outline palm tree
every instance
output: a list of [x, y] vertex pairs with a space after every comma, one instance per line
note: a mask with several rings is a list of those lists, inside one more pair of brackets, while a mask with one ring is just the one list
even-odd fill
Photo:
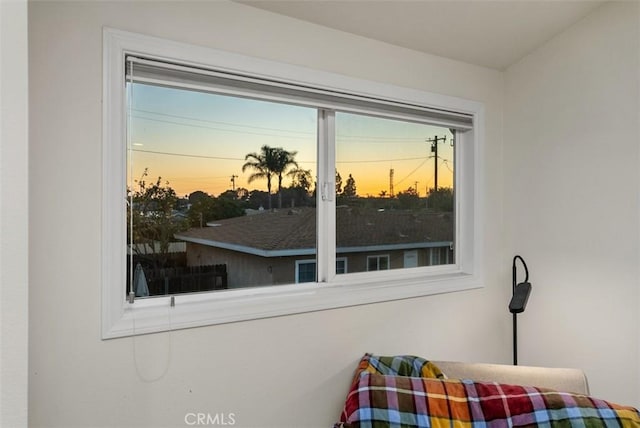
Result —
[[245, 156], [245, 163], [242, 167], [243, 172], [248, 169], [256, 171], [249, 176], [248, 181], [250, 183], [258, 179], [262, 179], [266, 178], [269, 199], [269, 209], [272, 209], [271, 194], [271, 178], [276, 172], [277, 167], [276, 156], [276, 149], [275, 149], [263, 144], [260, 153], [250, 153]]
[[297, 152], [295, 151], [290, 152], [281, 148], [274, 148], [276, 163], [274, 172], [278, 177], [278, 207], [282, 209], [282, 196], [281, 192], [282, 188], [282, 179], [288, 169], [293, 166], [293, 167], [298, 168], [298, 165], [295, 159]]
[[281, 194], [283, 176], [292, 165], [297, 168], [298, 164], [295, 160], [296, 151], [290, 152], [282, 148], [273, 148], [267, 145], [262, 145], [260, 153], [250, 153], [245, 156], [246, 161], [242, 168], [243, 173], [247, 169], [251, 169], [255, 171], [248, 179], [249, 183], [257, 179], [261, 179], [266, 178], [269, 197], [269, 209], [272, 209], [271, 196], [271, 179], [275, 174], [278, 178], [279, 209], [282, 207]]
[[310, 169], [304, 169], [296, 168], [289, 171], [286, 175], [292, 178], [292, 186], [304, 189], [308, 193], [310, 189], [312, 184], [312, 177]]

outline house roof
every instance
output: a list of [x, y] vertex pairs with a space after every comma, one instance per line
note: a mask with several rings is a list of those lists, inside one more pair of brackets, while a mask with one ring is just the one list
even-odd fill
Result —
[[[270, 211], [255, 215], [231, 218], [217, 221], [204, 228], [194, 228], [176, 235], [176, 238], [189, 242], [249, 253], [266, 257], [311, 254], [315, 254], [316, 242], [316, 208], [301, 208]], [[453, 217], [451, 213], [436, 213], [425, 210], [383, 210], [355, 207], [338, 207], [336, 211], [336, 241], [339, 253], [394, 249], [420, 248], [450, 245], [453, 240]]]

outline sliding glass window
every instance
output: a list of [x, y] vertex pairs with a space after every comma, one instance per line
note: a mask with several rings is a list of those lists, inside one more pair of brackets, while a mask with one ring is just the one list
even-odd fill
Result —
[[421, 268], [456, 263], [456, 133], [471, 128], [471, 119], [468, 115], [257, 78], [134, 56], [126, 57], [127, 193], [126, 292], [130, 299], [146, 297], [314, 282], [321, 284], [358, 273]]

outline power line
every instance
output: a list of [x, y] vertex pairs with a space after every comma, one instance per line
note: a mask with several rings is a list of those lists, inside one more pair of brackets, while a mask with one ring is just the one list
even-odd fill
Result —
[[[245, 161], [245, 158], [222, 157], [207, 155], [202, 155], [168, 152], [150, 150], [140, 149], [132, 149], [132, 151], [153, 154], [161, 155], [185, 157], [198, 158], [222, 160], [230, 160]], [[421, 157], [414, 158], [385, 159], [374, 160], [354, 161], [336, 161], [337, 164], [368, 163], [374, 163], [396, 161], [406, 161], [424, 159]], [[310, 163], [315, 164], [316, 160], [310, 161], [301, 160], [296, 162], [308, 164]]]
[[443, 163], [448, 170], [452, 173], [454, 173], [453, 168], [452, 170], [450, 166], [449, 165], [449, 160], [445, 159], [441, 159], [443, 160]]
[[[297, 131], [280, 128], [261, 127], [257, 126], [243, 124], [239, 124], [230, 122], [216, 121], [206, 119], [202, 119], [185, 116], [156, 112], [147, 110], [137, 109], [133, 109], [133, 111], [169, 117], [189, 120], [208, 123], [217, 124], [247, 128], [264, 130], [284, 132], [304, 134], [305, 135], [315, 135], [315, 132]], [[144, 117], [134, 116], [135, 117], [145, 119]]]
[[[132, 109], [132, 111], [160, 116], [199, 122], [246, 128], [252, 129], [300, 134], [310, 136], [315, 136], [317, 132], [298, 131], [281, 128], [265, 127], [221, 121], [217, 121], [192, 117], [159, 112], [141, 109]], [[422, 137], [401, 137], [379, 136], [337, 134], [337, 138], [354, 139], [359, 139], [367, 143], [385, 143], [390, 142], [423, 143]], [[231, 132], [246, 132], [238, 130], [228, 130], [212, 127], [203, 126], [141, 116], [133, 115], [132, 117], [140, 119], [185, 126], [202, 127], [209, 129]], [[256, 134], [258, 135], [273, 136], [272, 134]], [[282, 136], [288, 138], [297, 138], [294, 136]]]
[[418, 166], [403, 178], [395, 183], [397, 185], [401, 184], [403, 182], [410, 177], [420, 168], [428, 161], [428, 159], [420, 158], [418, 158], [423, 160]]
[[406, 158], [390, 159], [368, 160], [360, 160], [344, 161], [336, 160], [337, 165], [338, 164], [346, 164], [369, 163], [389, 162], [402, 161], [421, 160], [425, 158], [423, 157], [415, 157], [411, 158]]
[[[357, 139], [361, 140], [366, 143], [385, 143], [392, 142], [421, 143], [423, 142], [422, 137], [417, 136], [415, 137], [400, 137], [378, 136], [351, 135], [350, 135], [338, 134], [336, 136], [337, 140], [344, 139]], [[381, 141], [374, 141], [379, 140]]]
[[[414, 174], [415, 174], [418, 169], [419, 169], [426, 164], [425, 163], [431, 158], [423, 159], [425, 158], [419, 158], [424, 160], [417, 167], [404, 177], [400, 180], [395, 182], [395, 186], [400, 184], [409, 178]], [[445, 164], [450, 171], [453, 172], [449, 167], [448, 164], [449, 160], [441, 158], [439, 158], [442, 164]], [[433, 179], [435, 174], [434, 173], [427, 181], [427, 186]]]
[[301, 137], [295, 136], [260, 133], [238, 130], [229, 129], [225, 129], [202, 125], [190, 124], [167, 120], [150, 118], [140, 116], [132, 115], [132, 117], [142, 120], [152, 121], [157, 122], [170, 124], [195, 128], [208, 129], [217, 131], [221, 132], [240, 133], [244, 135], [254, 135], [266, 137], [286, 138], [295, 139], [301, 139]]
[[183, 157], [199, 158], [212, 159], [221, 160], [225, 160], [244, 161], [244, 158], [235, 158], [221, 157], [205, 155], [198, 155], [178, 153], [165, 152], [148, 150], [140, 149], [131, 149], [135, 152], [140, 152], [153, 154], [164, 155]]

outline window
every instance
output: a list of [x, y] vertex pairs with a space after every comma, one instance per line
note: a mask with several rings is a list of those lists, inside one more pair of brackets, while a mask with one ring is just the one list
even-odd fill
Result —
[[[105, 338], [380, 301], [466, 289], [481, 285], [480, 240], [481, 207], [479, 201], [483, 107], [476, 103], [241, 56], [108, 29], [105, 33], [104, 111], [103, 334]], [[171, 326], [166, 324], [167, 307], [171, 312]]]
[[429, 256], [430, 259], [429, 264], [431, 265], [435, 265], [448, 264], [453, 257], [453, 250], [449, 247], [436, 247], [430, 249]]
[[296, 261], [296, 283], [312, 282], [316, 282], [316, 261]]
[[378, 255], [376, 256], [367, 256], [367, 271], [374, 271], [385, 270], [390, 269], [389, 255]]
[[[296, 283], [315, 282], [317, 277], [316, 274], [316, 264], [315, 260], [296, 260]], [[337, 258], [336, 261], [336, 274], [342, 274], [347, 273], [347, 258]]]
[[[127, 151], [128, 191], [128, 261], [129, 281], [125, 288], [137, 298], [295, 283], [296, 256], [316, 254], [316, 203], [313, 196], [316, 171], [317, 111], [307, 107], [215, 93], [216, 85], [207, 90], [195, 90], [176, 84], [172, 87], [146, 79], [144, 67], [137, 78], [137, 62], [130, 60], [127, 73], [128, 107], [128, 147]], [[214, 282], [207, 280], [215, 265], [224, 277], [225, 288], [216, 287]], [[145, 271], [146, 284], [140, 284], [134, 270]], [[315, 281], [315, 270], [309, 280]]]

